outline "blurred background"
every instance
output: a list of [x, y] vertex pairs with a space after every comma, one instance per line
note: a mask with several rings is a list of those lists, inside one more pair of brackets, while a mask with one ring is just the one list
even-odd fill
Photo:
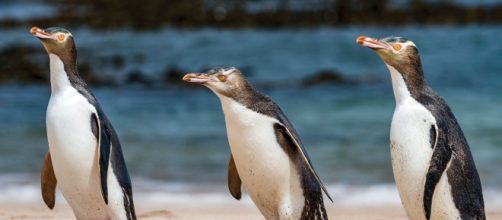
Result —
[[48, 1], [26, 0], [14, 1], [0, 0], [0, 201], [40, 201], [38, 175], [47, 147], [45, 112], [50, 95], [48, 58], [41, 44], [28, 31], [34, 25], [41, 27], [61, 26], [70, 30], [77, 41], [79, 72], [90, 85], [119, 134], [138, 198], [180, 201], [194, 201], [186, 193], [199, 193], [199, 201], [233, 201], [226, 191], [226, 170], [229, 152], [223, 115], [219, 101], [209, 90], [181, 82], [184, 72], [203, 71], [220, 66], [234, 66], [240, 69], [258, 89], [272, 97], [283, 109], [298, 131], [322, 180], [327, 183], [336, 203], [359, 204], [400, 204], [391, 172], [389, 149], [389, 129], [394, 106], [394, 100], [388, 72], [382, 61], [371, 51], [356, 44], [354, 39], [361, 34], [375, 37], [404, 36], [418, 44], [428, 83], [445, 98], [456, 115], [470, 144], [484, 187], [487, 207], [502, 206], [502, 113], [502, 42], [502, 1], [496, 0], [255, 0], [159, 0], [137, 1], [103, 0], [52, 0]]

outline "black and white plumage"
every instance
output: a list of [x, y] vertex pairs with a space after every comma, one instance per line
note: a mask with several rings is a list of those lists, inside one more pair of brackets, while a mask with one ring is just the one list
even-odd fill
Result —
[[122, 153], [118, 137], [95, 97], [86, 84], [78, 74], [76, 62], [76, 50], [72, 34], [63, 28], [49, 28], [45, 30], [34, 27], [30, 32], [36, 37], [40, 39], [50, 58], [51, 97], [47, 109], [46, 121], [49, 150], [42, 171], [41, 185], [43, 198], [47, 205], [52, 209], [55, 203], [55, 188], [58, 184], [66, 200], [72, 208], [77, 219], [136, 219], [132, 194], [131, 182]]
[[323, 200], [323, 190], [329, 196], [324, 186], [317, 175], [302, 143], [297, 133], [280, 108], [268, 97], [255, 90], [238, 70], [234, 68], [226, 69], [215, 69], [206, 74], [187, 74], [183, 79], [189, 82], [201, 83], [209, 88], [219, 97], [224, 112], [228, 139], [232, 153], [229, 163], [229, 188], [232, 194], [236, 199], [240, 199], [241, 193], [241, 183], [266, 219], [328, 219]]
[[392, 121], [390, 138], [391, 142], [391, 152], [393, 172], [402, 202], [410, 219], [486, 219], [481, 184], [468, 144], [460, 127], [454, 115], [445, 101], [426, 84], [418, 51], [414, 43], [404, 38], [394, 37], [379, 40], [362, 36], [356, 40], [360, 44], [375, 50], [385, 63], [390, 71], [396, 103], [396, 107]]

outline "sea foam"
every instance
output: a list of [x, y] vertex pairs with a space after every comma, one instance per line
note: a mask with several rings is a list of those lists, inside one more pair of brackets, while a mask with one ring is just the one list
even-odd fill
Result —
[[[229, 204], [235, 204], [235, 200], [227, 190], [226, 183], [182, 182], [149, 179], [138, 177], [133, 177], [134, 196], [135, 202], [139, 204], [146, 204], [150, 203], [159, 204], [175, 204], [183, 206], [195, 206], [199, 205], [212, 206], [219, 206]], [[334, 205], [351, 206], [371, 206], [375, 207], [396, 206], [400, 206], [400, 199], [395, 185], [391, 184], [360, 185], [338, 184], [328, 184], [328, 190], [334, 200]], [[41, 196], [38, 176], [33, 174], [0, 174], [0, 203], [32, 203], [43, 202]], [[485, 204], [487, 209], [493, 209], [502, 208], [502, 190], [488, 187], [484, 189], [484, 194]], [[251, 204], [253, 203], [245, 193], [240, 203]], [[62, 195], [58, 190], [58, 201], [62, 201]]]

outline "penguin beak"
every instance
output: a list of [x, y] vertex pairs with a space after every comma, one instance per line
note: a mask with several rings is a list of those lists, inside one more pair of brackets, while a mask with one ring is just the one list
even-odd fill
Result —
[[365, 36], [359, 36], [356, 40], [357, 43], [361, 45], [369, 48], [374, 50], [383, 49], [392, 50], [392, 46], [386, 43], [374, 38], [372, 38]]
[[55, 40], [55, 37], [48, 33], [44, 30], [40, 28], [36, 27], [32, 27], [30, 31], [32, 35], [40, 39], [51, 39]]
[[195, 83], [203, 84], [208, 82], [210, 81], [210, 77], [206, 74], [198, 73], [187, 73], [183, 78], [183, 80], [188, 82]]

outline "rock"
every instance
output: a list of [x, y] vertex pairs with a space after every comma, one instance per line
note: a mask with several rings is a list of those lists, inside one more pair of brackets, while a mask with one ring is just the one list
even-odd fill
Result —
[[[49, 66], [47, 62], [48, 58], [40, 59], [34, 59], [46, 55], [43, 50], [28, 46], [14, 46], [3, 49], [0, 53], [0, 78], [0, 83], [24, 83], [37, 84], [48, 83], [50, 78]], [[112, 78], [103, 76], [94, 72], [93, 71], [89, 63], [80, 62], [78, 67], [79, 73], [86, 82], [91, 85], [116, 85], [116, 82]]]
[[175, 66], [169, 66], [171, 67], [167, 67], [163, 74], [163, 80], [164, 84], [171, 85], [176, 85], [185, 84], [182, 78], [187, 71], [185, 71]]
[[118, 54], [113, 54], [113, 55], [101, 57], [101, 58], [98, 59], [101, 61], [100, 64], [101, 65], [111, 66], [113, 69], [118, 70], [123, 68], [125, 64], [125, 59], [122, 55]]
[[48, 82], [49, 78], [49, 73], [48, 69], [43, 68], [31, 59], [33, 55], [40, 52], [40, 51], [30, 46], [14, 46], [3, 49], [0, 53], [0, 83], [20, 82], [35, 83], [44, 83]]
[[314, 74], [303, 79], [301, 83], [304, 86], [311, 86], [329, 84], [337, 84], [348, 83], [352, 83], [351, 81], [347, 79], [339, 72], [335, 70], [331, 69], [324, 69], [326, 70], [321, 70]]
[[103, 75], [105, 74], [96, 73], [91, 66], [91, 64], [86, 62], [81, 62], [79, 63], [78, 64], [78, 70], [79, 74], [86, 83], [90, 85], [101, 86], [113, 86], [117, 85], [117, 82], [111, 77]]
[[131, 70], [133, 71], [129, 72], [126, 78], [125, 83], [128, 84], [140, 84], [145, 86], [150, 87], [154, 84], [153, 80], [145, 74], [139, 70]]

